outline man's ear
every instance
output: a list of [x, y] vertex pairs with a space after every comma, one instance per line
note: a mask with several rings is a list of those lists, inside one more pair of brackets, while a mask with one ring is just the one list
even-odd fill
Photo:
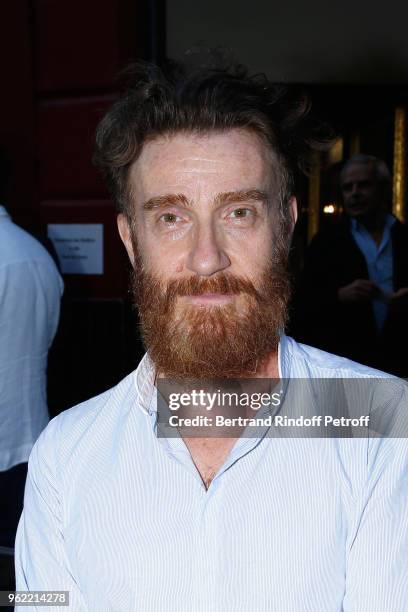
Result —
[[117, 217], [117, 224], [119, 233], [122, 241], [125, 247], [132, 265], [134, 268], [134, 256], [133, 245], [131, 237], [131, 230], [128, 219], [125, 214], [121, 213]]
[[297, 200], [295, 196], [292, 196], [289, 200], [289, 214], [291, 225], [291, 232], [293, 232], [298, 216], [298, 209]]

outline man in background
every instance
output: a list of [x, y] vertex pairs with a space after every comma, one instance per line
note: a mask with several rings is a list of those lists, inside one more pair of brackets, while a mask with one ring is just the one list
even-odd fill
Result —
[[294, 326], [293, 333], [297, 339], [350, 358], [356, 361], [402, 376], [408, 375], [408, 364], [405, 356], [408, 337], [408, 229], [389, 212], [391, 207], [391, 177], [385, 162], [370, 155], [356, 155], [344, 164], [340, 177], [345, 216], [338, 226], [319, 232], [312, 241], [307, 251], [305, 264], [295, 302]]
[[14, 547], [15, 532], [23, 504], [23, 495], [29, 454], [37, 438], [49, 421], [46, 393], [46, 376], [48, 351], [55, 335], [58, 324], [63, 283], [54, 261], [43, 246], [29, 234], [14, 223], [4, 207], [0, 205], [0, 546]]

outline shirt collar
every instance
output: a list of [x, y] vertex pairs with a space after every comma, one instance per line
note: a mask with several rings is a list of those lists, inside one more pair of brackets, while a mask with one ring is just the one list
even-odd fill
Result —
[[134, 374], [134, 381], [136, 389], [137, 401], [138, 405], [146, 414], [150, 414], [154, 410], [153, 405], [156, 403], [152, 401], [156, 388], [154, 385], [155, 377], [155, 367], [148, 353], [146, 353], [140, 362]]
[[[155, 366], [147, 352], [142, 359], [134, 373], [134, 383], [136, 388], [137, 402], [140, 409], [146, 414], [150, 415], [157, 410], [157, 405], [156, 399], [157, 389], [154, 384], [155, 380]], [[290, 378], [291, 366], [291, 348], [287, 336], [281, 333], [278, 349], [278, 371], [280, 380]]]

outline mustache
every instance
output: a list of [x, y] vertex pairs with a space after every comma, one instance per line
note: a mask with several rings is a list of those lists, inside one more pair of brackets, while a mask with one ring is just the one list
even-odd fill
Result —
[[[245, 294], [253, 297], [259, 305], [267, 301], [266, 294], [265, 281], [257, 288], [251, 280], [226, 273], [220, 273], [216, 276], [208, 278], [195, 276], [179, 279], [172, 279], [165, 282], [161, 279], [155, 278], [151, 275], [144, 272], [142, 267], [132, 273], [132, 283], [137, 306], [141, 308], [154, 308], [160, 302], [164, 313], [168, 313], [179, 296], [197, 296], [205, 294], [228, 294], [232, 295]], [[268, 282], [274, 284], [272, 275], [267, 274]]]
[[177, 280], [172, 280], [167, 283], [165, 293], [166, 299], [170, 301], [179, 296], [197, 296], [205, 294], [231, 294], [236, 295], [241, 293], [245, 293], [258, 298], [259, 292], [254, 285], [249, 279], [235, 277], [221, 272], [218, 276], [207, 278], [194, 277]]

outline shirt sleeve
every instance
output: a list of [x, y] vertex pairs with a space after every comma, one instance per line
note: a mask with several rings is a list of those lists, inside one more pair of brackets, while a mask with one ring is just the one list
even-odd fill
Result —
[[371, 462], [366, 486], [359, 507], [359, 516], [348, 553], [346, 575], [346, 590], [343, 605], [344, 612], [405, 612], [408, 608], [408, 447], [406, 438], [378, 439], [372, 441], [370, 450]]
[[[30, 456], [24, 502], [24, 509], [20, 519], [16, 538], [15, 553], [16, 590], [43, 591], [69, 591], [69, 610], [83, 612], [87, 610], [79, 585], [70, 565], [64, 542], [64, 528], [62, 515], [63, 501], [62, 480], [58, 472], [57, 447], [58, 443], [60, 418], [56, 417], [49, 424], [36, 443]], [[61, 611], [61, 607], [48, 606], [49, 610]], [[24, 610], [36, 610], [36, 607], [24, 606]]]

